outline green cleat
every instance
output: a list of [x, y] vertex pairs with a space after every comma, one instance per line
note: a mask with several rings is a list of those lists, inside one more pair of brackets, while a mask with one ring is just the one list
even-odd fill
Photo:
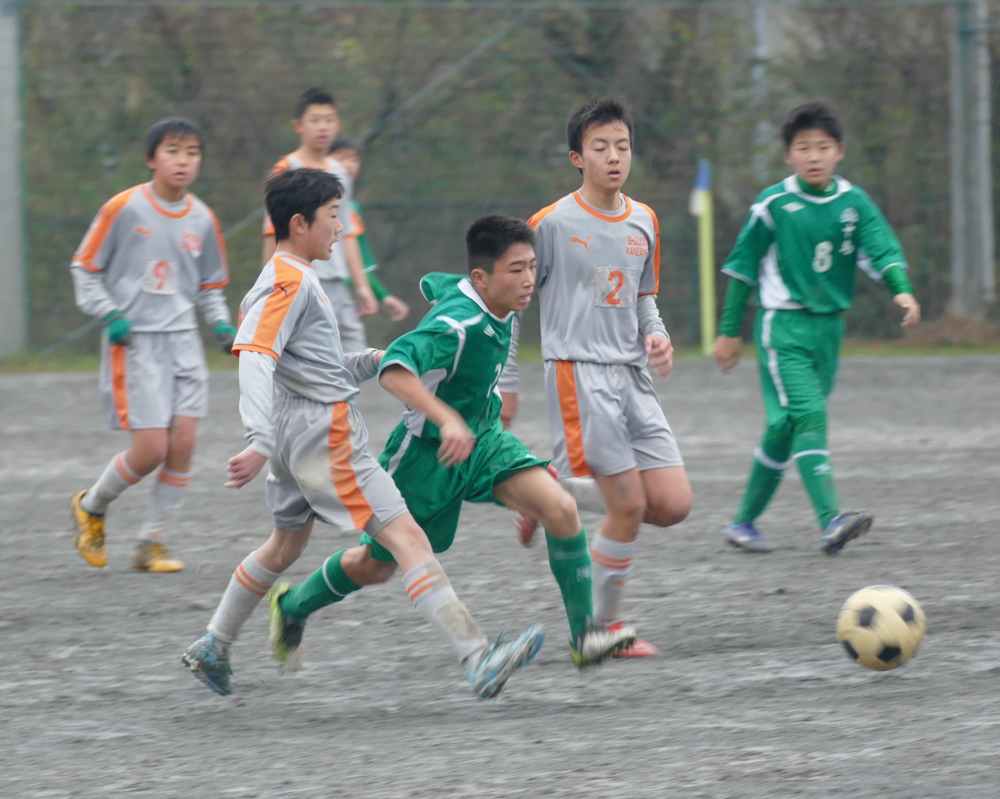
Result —
[[304, 620], [295, 619], [283, 613], [280, 604], [280, 598], [291, 589], [292, 585], [286, 581], [277, 581], [269, 591], [268, 596], [270, 627], [269, 639], [274, 656], [282, 671], [298, 671], [302, 666], [302, 637], [304, 630]]

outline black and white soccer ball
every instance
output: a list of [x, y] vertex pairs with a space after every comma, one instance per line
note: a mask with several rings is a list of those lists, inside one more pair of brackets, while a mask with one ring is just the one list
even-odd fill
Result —
[[877, 670], [891, 670], [907, 662], [915, 655], [925, 633], [926, 619], [923, 609], [914, 597], [906, 591], [895, 586], [877, 585], [858, 590], [844, 603], [837, 624], [837, 638], [851, 659], [863, 666]]

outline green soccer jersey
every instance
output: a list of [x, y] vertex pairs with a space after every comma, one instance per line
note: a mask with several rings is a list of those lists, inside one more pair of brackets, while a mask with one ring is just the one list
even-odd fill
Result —
[[[431, 273], [422, 278], [420, 288], [425, 297], [435, 304], [414, 330], [396, 339], [387, 349], [381, 363], [380, 371], [391, 365], [402, 366], [417, 376], [428, 391], [459, 413], [477, 438], [497, 424], [502, 403], [497, 385], [509, 352], [513, 311], [501, 318], [492, 314], [467, 278], [457, 274]], [[404, 424], [412, 434], [426, 440], [440, 441], [439, 428], [420, 412], [408, 408], [404, 415]]]
[[905, 271], [906, 264], [900, 243], [879, 209], [865, 192], [837, 175], [826, 189], [821, 191], [805, 184], [793, 175], [759, 194], [722, 272], [753, 286], [758, 286], [760, 307], [769, 310], [805, 309], [816, 314], [836, 313], [850, 308], [855, 291], [857, 266], [879, 282], [890, 267], [896, 266]]

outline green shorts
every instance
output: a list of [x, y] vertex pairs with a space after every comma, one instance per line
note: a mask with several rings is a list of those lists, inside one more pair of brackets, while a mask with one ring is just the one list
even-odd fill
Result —
[[844, 320], [840, 314], [814, 314], [804, 310], [760, 310], [757, 315], [754, 332], [759, 361], [760, 379], [768, 427], [798, 420], [811, 412], [825, 412], [827, 398], [835, 385]]
[[[470, 456], [464, 462], [448, 468], [438, 463], [437, 454], [440, 443], [426, 441], [411, 434], [402, 422], [395, 428], [378, 460], [394, 480], [416, 522], [425, 532], [435, 553], [447, 551], [454, 541], [463, 501], [503, 504], [493, 494], [495, 486], [519, 472], [532, 467], [546, 467], [550, 461], [536, 458], [525, 445], [511, 433], [504, 431], [498, 421], [495, 427], [480, 435]], [[362, 534], [360, 543], [371, 547], [372, 558], [384, 562], [393, 562], [392, 554], [367, 534]]]

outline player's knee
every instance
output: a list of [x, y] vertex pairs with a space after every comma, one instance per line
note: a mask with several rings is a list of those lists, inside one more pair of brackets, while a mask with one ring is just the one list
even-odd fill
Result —
[[580, 522], [576, 502], [568, 492], [560, 490], [558, 500], [554, 501], [546, 511], [545, 517], [542, 521], [546, 529], [557, 537], [571, 537], [580, 531]]
[[142, 476], [149, 474], [166, 461], [168, 450], [168, 443], [165, 436], [160, 440], [145, 440], [139, 446], [133, 445], [127, 456], [128, 465], [137, 473]]
[[646, 513], [647, 501], [643, 493], [639, 492], [633, 495], [633, 494], [608, 500], [608, 512], [622, 521], [638, 526], [643, 520]]
[[677, 524], [685, 520], [689, 515], [693, 505], [693, 494], [691, 489], [674, 491], [669, 497], [663, 497], [650, 502], [646, 512], [645, 521], [653, 525], [666, 528]]

